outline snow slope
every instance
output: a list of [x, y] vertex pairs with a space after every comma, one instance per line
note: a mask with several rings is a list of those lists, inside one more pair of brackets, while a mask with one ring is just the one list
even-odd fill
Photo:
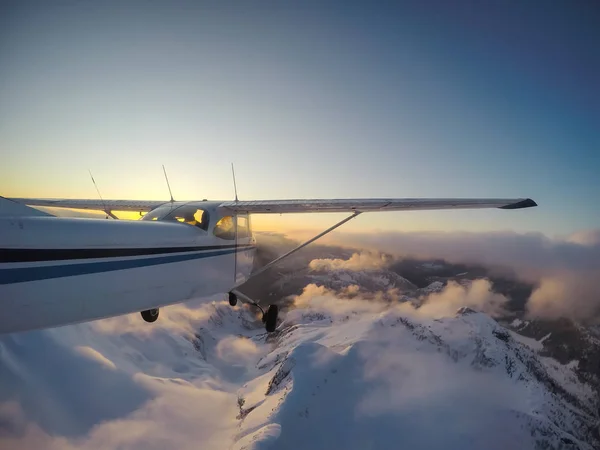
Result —
[[485, 314], [466, 309], [435, 319], [406, 304], [351, 298], [339, 298], [334, 290], [310, 285], [297, 298], [275, 334], [266, 335], [249, 310], [230, 307], [218, 297], [163, 309], [157, 324], [146, 324], [134, 315], [56, 329], [0, 337], [0, 449], [8, 449], [276, 449], [462, 449], [599, 448], [597, 429], [597, 393], [578, 379], [574, 371], [576, 364], [562, 365], [550, 358], [543, 358]]
[[287, 317], [288, 325], [278, 335], [273, 349], [258, 365], [269, 371], [246, 384], [239, 392], [247, 412], [241, 425], [240, 440], [235, 448], [246, 449], [305, 448], [320, 449], [407, 448], [440, 449], [571, 448], [592, 449], [598, 443], [592, 437], [596, 431], [595, 399], [588, 386], [582, 386], [567, 366], [559, 368], [553, 363], [549, 372], [546, 359], [540, 359], [534, 351], [513, 339], [509, 333], [488, 316], [465, 308], [455, 316], [434, 321], [402, 308], [382, 308], [330, 298], [329, 303], [318, 301], [306, 308], [293, 311]]

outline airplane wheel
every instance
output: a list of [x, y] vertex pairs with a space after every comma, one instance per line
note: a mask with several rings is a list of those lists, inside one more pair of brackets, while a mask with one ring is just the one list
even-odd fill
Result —
[[230, 292], [229, 295], [229, 304], [232, 306], [236, 306], [236, 305], [238, 301], [237, 297], [234, 293]]
[[159, 309], [157, 308], [153, 308], [155, 309], [152, 309], [141, 311], [141, 315], [144, 321], [150, 323], [154, 322], [158, 319], [159, 315]]
[[267, 311], [264, 315], [263, 319], [265, 326], [267, 332], [274, 332], [276, 328], [277, 324], [278, 312], [278, 305], [269, 305]]

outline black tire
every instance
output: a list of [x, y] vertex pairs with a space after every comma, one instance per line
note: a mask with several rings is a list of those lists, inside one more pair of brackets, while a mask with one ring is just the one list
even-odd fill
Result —
[[278, 305], [269, 305], [267, 311], [264, 315], [264, 319], [265, 327], [267, 332], [274, 332], [276, 328], [277, 324], [278, 314]]
[[231, 292], [228, 294], [229, 298], [229, 304], [232, 306], [236, 306], [238, 301], [237, 297], [234, 293]]
[[155, 309], [152, 309], [141, 311], [141, 315], [144, 321], [151, 323], [155, 322], [158, 319], [159, 315], [159, 309], [157, 308], [153, 308]]

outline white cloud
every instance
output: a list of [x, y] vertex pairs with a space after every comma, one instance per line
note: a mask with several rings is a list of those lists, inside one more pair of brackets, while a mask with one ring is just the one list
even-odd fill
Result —
[[585, 246], [591, 246], [600, 245], [600, 229], [593, 229], [589, 230], [585, 230], [574, 233], [567, 238], [567, 242], [569, 242]]
[[[366, 301], [359, 295], [348, 298], [340, 298], [339, 294], [323, 286], [319, 286], [314, 284], [310, 284], [304, 287], [303, 292], [299, 295], [294, 297], [294, 306], [301, 314], [306, 311], [324, 313], [333, 318], [343, 318], [350, 314], [378, 313], [383, 311], [390, 306], [386, 303], [375, 301]], [[293, 320], [296, 314], [291, 310], [286, 316], [288, 320]]]
[[468, 307], [474, 310], [484, 312], [492, 316], [499, 316], [505, 312], [504, 307], [508, 299], [502, 295], [492, 292], [489, 280], [479, 279], [466, 286], [451, 282], [440, 292], [431, 294], [421, 299], [420, 306], [416, 307], [409, 303], [388, 302], [381, 300], [383, 297], [399, 299], [397, 293], [392, 290], [387, 296], [381, 295], [370, 295], [366, 298], [356, 291], [349, 298], [346, 292], [336, 292], [323, 286], [312, 284], [307, 285], [301, 294], [294, 297], [294, 306], [298, 311], [290, 311], [287, 316], [287, 320], [293, 321], [304, 314], [308, 313], [319, 312], [334, 320], [342, 320], [350, 315], [376, 314], [395, 309], [407, 314], [412, 313], [431, 318], [453, 317], [461, 307]]
[[542, 278], [539, 283], [539, 287], [532, 293], [527, 305], [529, 316], [553, 319], [563, 317], [582, 320], [598, 319], [600, 315], [600, 295], [597, 282], [600, 278], [600, 272], [585, 271], [581, 273], [560, 273]]
[[[323, 242], [333, 245], [364, 249], [355, 255], [372, 255], [376, 252], [389, 253], [401, 258], [406, 257], [443, 259], [454, 263], [481, 264], [502, 274], [509, 273], [534, 284], [536, 288], [528, 304], [528, 310], [532, 316], [543, 318], [567, 317], [583, 321], [600, 321], [600, 292], [597, 288], [597, 282], [600, 278], [600, 229], [583, 231], [564, 238], [550, 238], [540, 233], [488, 232], [417, 232], [339, 233], [323, 238]], [[354, 256], [349, 260], [317, 260], [313, 265], [327, 269], [361, 267], [362, 256]], [[366, 257], [366, 266], [377, 264], [379, 260]], [[490, 298], [497, 306], [499, 299]], [[277, 242], [272, 238], [271, 243]]]
[[504, 307], [508, 299], [502, 295], [495, 293], [491, 290], [491, 284], [488, 280], [482, 279], [478, 279], [466, 286], [461, 285], [455, 282], [449, 282], [445, 288], [440, 292], [431, 294], [424, 299], [422, 304], [417, 311], [424, 315], [435, 318], [453, 316], [460, 307], [468, 307], [477, 311], [485, 312], [493, 317], [500, 316], [506, 312]]
[[251, 340], [247, 338], [234, 336], [228, 336], [219, 341], [216, 347], [216, 351], [217, 355], [223, 362], [234, 365], [246, 365], [256, 360], [259, 353], [259, 350], [256, 344]]
[[351, 271], [366, 270], [379, 269], [386, 266], [391, 261], [385, 255], [373, 252], [362, 252], [360, 253], [355, 253], [348, 259], [315, 259], [310, 262], [309, 267], [312, 270], [353, 270]]

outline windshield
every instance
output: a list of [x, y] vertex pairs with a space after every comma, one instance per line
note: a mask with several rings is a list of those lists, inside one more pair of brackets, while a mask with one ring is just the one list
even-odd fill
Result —
[[181, 206], [170, 205], [172, 204], [167, 204], [154, 209], [143, 216], [140, 220], [149, 221], [161, 220], [167, 215], [173, 211], [179, 208]]
[[207, 211], [192, 205], [185, 205], [178, 207], [174, 207], [171, 205], [165, 205], [154, 210], [145, 215], [141, 220], [150, 221], [176, 221], [195, 226], [206, 231], [208, 229], [209, 221], [209, 215]]

